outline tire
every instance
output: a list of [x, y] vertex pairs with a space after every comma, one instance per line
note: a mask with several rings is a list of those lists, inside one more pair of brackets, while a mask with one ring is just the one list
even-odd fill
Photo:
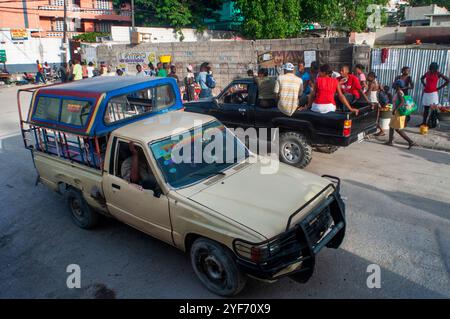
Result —
[[312, 148], [305, 136], [299, 133], [293, 132], [286, 132], [281, 134], [280, 139], [280, 154], [279, 156], [281, 161], [287, 164], [295, 166], [299, 168], [304, 168], [309, 164], [312, 159]]
[[315, 148], [317, 151], [322, 153], [331, 154], [337, 151], [340, 148], [337, 146], [319, 146]]
[[206, 287], [210, 291], [218, 295], [228, 297], [237, 295], [244, 287], [246, 283], [246, 277], [236, 264], [234, 255], [225, 247], [214, 241], [204, 238], [199, 238], [192, 244], [190, 252], [191, 262], [193, 269], [200, 280]]
[[65, 195], [69, 210], [71, 214], [72, 219], [77, 226], [84, 229], [90, 229], [94, 227], [98, 224], [99, 220], [99, 214], [92, 209], [87, 203], [80, 192], [70, 187], [65, 193]]

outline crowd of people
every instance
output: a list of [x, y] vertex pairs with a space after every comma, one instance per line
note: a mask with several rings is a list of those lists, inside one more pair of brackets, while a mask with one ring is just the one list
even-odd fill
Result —
[[[383, 85], [378, 82], [376, 74], [372, 72], [365, 74], [363, 64], [356, 65], [353, 73], [349, 65], [343, 65], [337, 73], [328, 64], [320, 65], [314, 61], [308, 69], [302, 61], [296, 65], [287, 61], [282, 67], [283, 73], [276, 77], [269, 76], [268, 68], [260, 68], [256, 74], [251, 70], [246, 71], [248, 76], [254, 78], [258, 86], [258, 106], [263, 107], [270, 107], [277, 106], [281, 112], [288, 116], [292, 116], [295, 111], [309, 109], [314, 112], [325, 114], [339, 110], [359, 113], [358, 102], [369, 103], [380, 109], [392, 104], [392, 117], [390, 124], [388, 145], [392, 145], [395, 131], [409, 143], [410, 147], [415, 145], [402, 129], [408, 125], [409, 116], [400, 115], [398, 111], [405, 103], [405, 98], [415, 86], [410, 74], [411, 70], [408, 66], [404, 66], [399, 74], [391, 85]], [[159, 62], [155, 65], [150, 62], [144, 69], [140, 63], [136, 65], [136, 76], [172, 77], [176, 80], [181, 89], [185, 101], [191, 101], [211, 97], [216, 84], [210, 63], [205, 62], [200, 65], [199, 72], [195, 76], [193, 66], [189, 64], [186, 68], [186, 75], [181, 82], [178, 76], [176, 66], [168, 63]], [[75, 81], [96, 76], [124, 76], [124, 70], [117, 68], [114, 72], [111, 65], [100, 63], [99, 67], [95, 68], [92, 62], [87, 63], [76, 60], [61, 64], [58, 70], [51, 69], [47, 62], [42, 65], [38, 60], [35, 83], [46, 82], [55, 71], [62, 82]], [[433, 62], [420, 80], [424, 88], [421, 103], [423, 107], [423, 119], [421, 125], [426, 125], [432, 107], [439, 104], [439, 98], [438, 91], [447, 86], [450, 82], [449, 78], [440, 72], [438, 64]], [[379, 126], [378, 136], [386, 135], [383, 129]], [[30, 79], [30, 74], [24, 74], [24, 78]]]
[[[340, 68], [340, 72], [333, 71], [329, 64], [319, 66], [316, 62], [312, 62], [308, 72], [303, 62], [297, 64], [297, 68], [290, 62], [283, 64], [283, 73], [276, 78], [269, 77], [267, 69], [263, 68], [259, 69], [255, 80], [258, 86], [258, 106], [263, 107], [271, 107], [276, 105], [282, 113], [291, 116], [295, 111], [308, 109], [312, 111], [324, 114], [338, 110], [359, 113], [358, 101], [370, 103], [373, 107], [377, 107], [379, 111], [388, 105], [392, 105], [392, 117], [390, 123], [388, 146], [393, 144], [394, 134], [396, 132], [409, 143], [410, 147], [414, 146], [414, 142], [410, 139], [402, 129], [408, 124], [409, 116], [401, 115], [398, 110], [406, 104], [405, 98], [414, 87], [413, 81], [410, 75], [410, 68], [406, 66], [402, 68], [401, 74], [396, 77], [392, 85], [380, 85], [374, 72], [364, 73], [364, 65], [356, 65], [353, 74], [349, 65], [344, 65]], [[424, 110], [422, 123], [418, 126], [426, 125], [431, 107], [439, 104], [438, 91], [447, 86], [450, 82], [449, 78], [440, 72], [438, 64], [434, 62], [429, 65], [428, 71], [421, 77], [421, 83], [424, 88], [421, 102]], [[379, 126], [378, 136], [386, 135], [383, 129]], [[247, 75], [252, 76], [254, 71], [248, 70]]]

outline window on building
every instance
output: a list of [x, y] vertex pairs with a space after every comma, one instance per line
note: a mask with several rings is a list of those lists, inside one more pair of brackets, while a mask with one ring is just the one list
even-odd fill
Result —
[[55, 19], [54, 27], [54, 31], [64, 31], [64, 20], [62, 19], [57, 19], [56, 21]]
[[110, 8], [110, 1], [106, 0], [96, 0], [96, 8], [99, 9], [109, 10]]
[[111, 31], [111, 24], [106, 22], [97, 22], [99, 23], [95, 23], [95, 31], [98, 32], [110, 33]]
[[175, 104], [175, 94], [171, 85], [162, 85], [156, 87], [148, 88], [112, 98], [109, 102], [104, 117], [105, 124], [109, 124], [136, 117], [153, 112], [168, 108]]

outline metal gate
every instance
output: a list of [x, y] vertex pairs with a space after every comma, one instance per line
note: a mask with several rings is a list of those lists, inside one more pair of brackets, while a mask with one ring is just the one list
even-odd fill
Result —
[[[410, 93], [419, 108], [419, 111], [422, 111], [422, 98], [423, 86], [420, 81], [421, 76], [427, 71], [431, 62], [437, 62], [439, 66], [439, 71], [448, 76], [450, 71], [450, 50], [415, 49], [395, 48], [388, 48], [387, 58], [384, 63], [381, 63], [381, 55], [382, 49], [372, 49], [371, 54], [371, 69], [377, 76], [379, 83], [384, 86], [387, 85], [391, 87], [396, 76], [400, 75], [402, 66], [408, 66], [411, 70], [411, 76], [414, 83], [414, 88]], [[450, 100], [450, 90], [448, 86], [439, 92], [440, 102], [443, 103]]]

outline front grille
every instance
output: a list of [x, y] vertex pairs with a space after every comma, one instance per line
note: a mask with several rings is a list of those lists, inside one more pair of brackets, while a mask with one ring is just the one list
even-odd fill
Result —
[[312, 218], [308, 218], [302, 222], [305, 231], [313, 249], [325, 235], [332, 225], [333, 223], [333, 219], [331, 215], [330, 206], [326, 206], [323, 210]]

